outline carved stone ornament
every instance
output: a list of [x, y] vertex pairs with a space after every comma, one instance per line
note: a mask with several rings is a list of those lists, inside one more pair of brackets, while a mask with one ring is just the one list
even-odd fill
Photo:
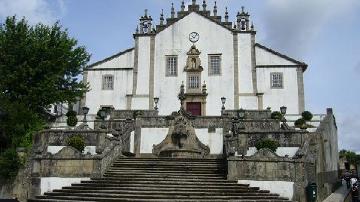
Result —
[[192, 45], [190, 49], [187, 54], [188, 56], [186, 65], [184, 70], [188, 72], [201, 72], [203, 71], [203, 67], [201, 65], [201, 61], [199, 56], [201, 53], [196, 47], [195, 45]]
[[175, 117], [170, 127], [167, 135], [163, 141], [159, 144], [153, 146], [153, 153], [157, 156], [163, 157], [167, 157], [200, 158], [206, 156], [210, 153], [209, 147], [200, 142], [195, 133], [195, 129], [192, 127], [191, 123], [181, 109]]

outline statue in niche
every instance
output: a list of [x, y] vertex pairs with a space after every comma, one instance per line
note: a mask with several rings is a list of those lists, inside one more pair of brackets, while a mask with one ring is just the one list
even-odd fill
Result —
[[195, 72], [199, 72], [203, 71], [203, 69], [201, 65], [200, 57], [199, 56], [201, 52], [197, 49], [195, 45], [192, 45], [190, 49], [187, 54], [188, 55], [187, 62], [185, 67], [185, 71]]
[[191, 65], [192, 69], [196, 69], [196, 59], [194, 58], [192, 58], [192, 67]]

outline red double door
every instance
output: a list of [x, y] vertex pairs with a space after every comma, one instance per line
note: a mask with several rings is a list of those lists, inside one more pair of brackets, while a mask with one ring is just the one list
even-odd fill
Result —
[[186, 105], [186, 111], [190, 112], [192, 115], [197, 116], [201, 116], [201, 102], [187, 102]]

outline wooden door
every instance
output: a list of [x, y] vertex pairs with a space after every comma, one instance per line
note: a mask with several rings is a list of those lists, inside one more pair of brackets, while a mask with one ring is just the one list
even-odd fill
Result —
[[197, 116], [201, 116], [201, 102], [187, 102], [186, 105], [186, 111], [191, 113], [192, 115]]

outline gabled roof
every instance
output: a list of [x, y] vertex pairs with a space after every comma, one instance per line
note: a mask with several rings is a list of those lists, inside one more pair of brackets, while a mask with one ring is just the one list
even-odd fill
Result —
[[183, 11], [182, 13], [181, 11], [181, 16], [176, 18], [168, 18], [167, 21], [170, 22], [165, 25], [157, 27], [160, 28], [159, 31], [156, 32], [159, 33], [177, 22], [181, 20], [187, 16], [194, 12], [207, 19], [215, 23], [216, 24], [221, 26], [226, 29], [230, 31], [236, 31], [231, 27], [232, 23], [230, 22], [229, 21], [230, 26], [226, 26], [225, 22], [221, 22], [221, 17], [219, 16], [213, 17], [215, 16], [210, 16], [208, 12], [200, 11]]
[[98, 61], [87, 66], [85, 69], [91, 68], [98, 65], [106, 62], [115, 58], [124, 54], [132, 51], [133, 50], [135, 49], [133, 48], [128, 48], [130, 49], [126, 49], [126, 50], [115, 54], [102, 60]]
[[288, 60], [292, 62], [293, 62], [299, 66], [301, 66], [303, 69], [304, 72], [307, 68], [308, 66], [306, 63], [302, 62], [290, 57], [280, 53], [274, 50], [264, 46], [258, 43], [256, 43], [255, 46], [265, 50], [284, 59]]

